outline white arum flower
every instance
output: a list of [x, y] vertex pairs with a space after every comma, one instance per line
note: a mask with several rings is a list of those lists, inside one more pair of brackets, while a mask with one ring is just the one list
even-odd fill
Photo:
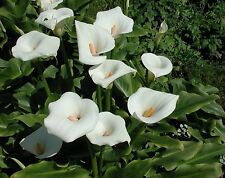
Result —
[[97, 66], [95, 66], [89, 69], [89, 75], [91, 76], [94, 83], [100, 85], [104, 88], [105, 88], [115, 80], [120, 77], [124, 75], [133, 72], [131, 73], [136, 73], [136, 70], [132, 68], [120, 61], [116, 60], [106, 60], [101, 64]]
[[130, 143], [130, 137], [126, 129], [125, 122], [123, 118], [117, 115], [115, 115], [109, 112], [101, 112], [99, 115], [99, 120], [95, 128], [91, 132], [86, 135], [92, 144], [95, 144], [100, 146], [104, 145], [108, 145], [112, 146], [119, 143], [128, 141], [126, 142]]
[[47, 118], [45, 118], [44, 123], [49, 133], [57, 136], [66, 142], [71, 142], [80, 137], [84, 136], [94, 128], [98, 120], [99, 111], [97, 105], [92, 100], [88, 99], [83, 99], [78, 95], [75, 93], [71, 92], [67, 92], [62, 95], [60, 99], [56, 101], [49, 104], [49, 114]]
[[42, 127], [40, 128], [29, 135], [21, 140], [20, 144], [22, 148], [26, 150], [35, 155], [36, 155], [37, 158], [41, 159], [45, 158], [50, 157], [58, 153], [61, 148], [63, 141], [57, 137], [53, 135], [48, 134], [48, 133], [45, 127]]
[[145, 123], [155, 123], [159, 121], [168, 116], [175, 110], [177, 101], [179, 97], [178, 95], [175, 95], [163, 92], [156, 91], [151, 89], [142, 87], [138, 89], [135, 93], [130, 96], [128, 100], [128, 109], [131, 115]]
[[159, 33], [162, 33], [160, 34], [166, 33], [168, 29], [168, 25], [166, 24], [165, 19], [160, 25]]
[[80, 62], [81, 62], [88, 65], [96, 65], [102, 63], [105, 59], [106, 61], [106, 56], [98, 56], [101, 54], [107, 52], [111, 50], [115, 47], [115, 42], [111, 35], [104, 29], [100, 27], [90, 24], [84, 23], [79, 21], [75, 21], [77, 36], [78, 42], [79, 58]]
[[124, 15], [120, 7], [118, 6], [115, 8], [111, 9], [107, 11], [98, 12], [97, 15], [96, 20], [94, 23], [94, 24], [102, 27], [108, 30], [115, 39], [119, 34], [122, 34], [132, 32], [134, 23], [133, 19], [130, 18]]
[[170, 60], [167, 58], [163, 56], [158, 56], [152, 53], [144, 53], [141, 57], [142, 62], [146, 68], [154, 74], [155, 78], [165, 75], [169, 74], [172, 70], [173, 66]]
[[74, 15], [73, 11], [71, 9], [67, 8], [61, 8], [59, 9], [52, 9], [42, 12], [35, 21], [38, 23], [43, 25], [48, 28], [52, 30], [54, 30], [57, 24], [63, 20]]
[[56, 56], [59, 48], [60, 42], [59, 38], [51, 36], [49, 36], [43, 33], [36, 31], [32, 31], [30, 32], [25, 34], [20, 37], [19, 38], [16, 43], [16, 44], [12, 49], [12, 53], [14, 57], [22, 59], [24, 61], [30, 60], [32, 59], [41, 57], [44, 58], [51, 56]]
[[63, 0], [40, 0], [41, 8], [45, 11], [46, 10], [53, 9], [59, 5], [59, 4], [63, 2]]

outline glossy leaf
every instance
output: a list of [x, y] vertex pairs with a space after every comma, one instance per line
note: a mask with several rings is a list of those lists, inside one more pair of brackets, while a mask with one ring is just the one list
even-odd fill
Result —
[[20, 18], [25, 14], [27, 6], [29, 5], [29, 0], [17, 0], [15, 6], [15, 10], [14, 8], [15, 12], [15, 15], [19, 18]]
[[214, 123], [211, 130], [211, 133], [209, 133], [213, 136], [218, 136], [222, 139], [221, 140], [225, 141], [225, 125], [224, 125], [222, 120], [217, 120], [219, 121], [215, 121], [215, 125]]
[[23, 114], [25, 115], [21, 115], [14, 117], [15, 120], [19, 120], [21, 121], [29, 127], [31, 127], [38, 123], [39, 124], [41, 124], [46, 116], [45, 114]]
[[148, 34], [147, 30], [146, 30], [143, 28], [139, 26], [135, 25], [134, 24], [133, 32], [132, 32], [126, 35], [129, 37], [135, 37], [144, 36]]
[[171, 177], [178, 178], [195, 178], [199, 177], [210, 178], [219, 178], [223, 174], [221, 166], [219, 163], [215, 163], [213, 164], [206, 164], [188, 165], [183, 165], [179, 167], [174, 171], [170, 173], [167, 173], [163, 174], [163, 178]]
[[206, 112], [210, 114], [215, 114], [213, 115], [224, 117], [225, 119], [225, 112], [222, 106], [217, 103], [215, 101], [201, 108], [204, 112]]
[[139, 81], [135, 78], [131, 75], [133, 74], [128, 74], [114, 81], [115, 86], [127, 97], [128, 97], [134, 93], [134, 91], [135, 93], [140, 86], [141, 88], [141, 83], [139, 83]]
[[213, 143], [206, 143], [208, 144], [204, 144], [201, 150], [191, 159], [186, 162], [188, 164], [199, 164], [206, 163], [206, 162], [210, 164], [211, 163], [217, 163], [219, 160], [219, 156], [224, 155], [225, 153], [224, 145]]
[[49, 66], [44, 70], [43, 74], [45, 77], [46, 78], [55, 78], [56, 74], [58, 71], [58, 70], [55, 66], [51, 65]]
[[143, 145], [144, 145], [149, 142], [150, 143], [155, 145], [160, 148], [162, 147], [167, 148], [171, 148], [183, 150], [184, 148], [184, 146], [182, 142], [177, 139], [174, 139], [168, 136], [161, 136], [152, 134], [151, 130], [149, 133], [145, 133], [141, 135], [138, 136], [134, 145], [136, 147]]
[[75, 165], [74, 166], [64, 167], [63, 168], [57, 167], [57, 165], [53, 162], [42, 161], [42, 162], [36, 164], [32, 164], [20, 171], [13, 174], [10, 178], [29, 178], [33, 177], [38, 178], [53, 178], [57, 177], [72, 178], [90, 178], [89, 176], [89, 172], [86, 170]]
[[154, 160], [154, 164], [165, 167], [166, 170], [169, 171], [174, 169], [178, 166], [182, 164], [182, 163], [195, 157], [195, 156], [199, 151], [202, 148], [203, 144], [202, 142], [198, 142], [186, 141], [188, 142], [183, 142], [184, 146], [184, 150], [182, 151], [179, 149], [169, 148], [164, 152], [155, 158], [157, 159]]
[[[0, 147], [0, 168], [8, 168], [8, 166], [6, 164], [4, 160], [5, 159], [5, 156], [3, 152], [3, 150], [2, 147]], [[1, 174], [0, 174], [1, 175]], [[1, 176], [0, 177], [1, 177]]]
[[178, 95], [180, 96], [178, 101], [177, 106], [175, 110], [172, 114], [171, 117], [177, 118], [186, 114], [189, 114], [196, 111], [209, 104], [218, 98], [216, 95], [199, 95], [192, 93], [188, 93], [183, 91]]
[[106, 173], [103, 178], [114, 178], [118, 177], [129, 178], [134, 177], [139, 178], [144, 177], [151, 168], [152, 159], [147, 159], [145, 160], [135, 160], [130, 163], [124, 168], [123, 169], [114, 167], [109, 169]]

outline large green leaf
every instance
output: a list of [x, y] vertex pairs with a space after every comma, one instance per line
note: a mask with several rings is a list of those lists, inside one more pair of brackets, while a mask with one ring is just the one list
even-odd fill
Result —
[[[5, 157], [3, 153], [3, 150], [2, 147], [0, 147], [0, 168], [8, 168], [8, 166], [5, 164], [4, 159], [5, 159]], [[0, 174], [1, 175], [1, 174]], [[0, 177], [1, 177], [1, 176]]]
[[184, 148], [184, 149], [182, 152], [180, 149], [170, 148], [163, 152], [154, 159], [154, 164], [157, 165], [165, 167], [168, 171], [175, 169], [175, 168], [188, 160], [192, 159], [199, 151], [202, 147], [203, 143], [201, 142], [196, 142], [186, 141], [188, 142], [183, 142]]
[[177, 118], [186, 114], [189, 114], [196, 111], [209, 104], [219, 98], [215, 95], [200, 95], [192, 93], [188, 93], [184, 91], [183, 91], [179, 94], [179, 98], [176, 109], [175, 110], [172, 114], [171, 117]]
[[21, 121], [29, 127], [31, 127], [38, 123], [40, 124], [44, 121], [42, 120], [47, 116], [44, 114], [23, 114], [25, 115], [21, 115], [14, 117], [15, 120], [19, 120]]
[[134, 28], [132, 32], [126, 35], [129, 37], [135, 37], [144, 36], [148, 34], [148, 31], [145, 29], [137, 25], [134, 25]]
[[220, 144], [212, 143], [206, 143], [208, 144], [204, 144], [201, 150], [191, 159], [186, 162], [188, 164], [194, 164], [211, 163], [217, 163], [219, 161], [219, 157], [220, 155], [224, 155], [225, 153], [224, 145]]
[[37, 178], [90, 178], [89, 176], [89, 172], [86, 170], [75, 165], [73, 166], [65, 167], [61, 168], [59, 167], [53, 162], [42, 161], [42, 162], [36, 164], [32, 164], [20, 171], [13, 174], [10, 178], [32, 178], [30, 177]]
[[149, 142], [157, 146], [158, 147], [170, 148], [174, 148], [182, 150], [184, 149], [183, 143], [177, 139], [174, 139], [168, 136], [163, 136], [153, 135], [150, 131], [149, 133], [145, 133], [140, 135], [136, 140], [134, 144], [135, 147], [138, 147], [139, 144], [139, 146], [144, 145], [148, 142]]
[[17, 0], [16, 2], [14, 11], [17, 18], [20, 18], [25, 14], [27, 6], [29, 5], [29, 0]]
[[215, 114], [213, 115], [224, 117], [225, 119], [225, 112], [222, 106], [215, 102], [215, 101], [213, 102], [212, 102], [209, 104], [201, 108], [202, 110], [210, 114]]
[[124, 178], [132, 178], [132, 177], [136, 178], [140, 178], [144, 177], [151, 168], [152, 159], [147, 159], [145, 160], [135, 160], [130, 163], [124, 168], [121, 169], [121, 168], [114, 167], [107, 170], [103, 178], [115, 178], [119, 177]]
[[210, 135], [211, 134], [213, 136], [218, 136], [222, 139], [221, 140], [225, 141], [225, 127], [222, 120], [217, 120], [219, 121], [215, 121], [212, 127]]
[[51, 65], [45, 69], [43, 73], [43, 74], [45, 77], [46, 78], [55, 78], [57, 71], [58, 73], [58, 68], [54, 67], [56, 66]]
[[166, 173], [162, 175], [164, 175], [163, 178], [169, 178], [167, 177], [176, 178], [212, 178], [219, 178], [223, 174], [221, 166], [221, 164], [217, 163], [213, 163], [215, 164], [207, 164], [189, 165], [183, 165], [179, 167], [174, 171], [170, 173]]
[[20, 67], [21, 63], [21, 61], [17, 59], [14, 59], [14, 58], [8, 61], [10, 62], [7, 63], [7, 67], [1, 70], [0, 71], [0, 86], [3, 86], [4, 85], [6, 81], [13, 80], [21, 76], [22, 74]]
[[141, 86], [141, 84], [137, 79], [132, 76], [132, 74], [128, 74], [114, 81], [114, 83], [119, 90], [127, 97], [128, 97], [138, 90]]
[[5, 137], [12, 136], [17, 133], [21, 131], [22, 129], [23, 131], [23, 127], [17, 123], [18, 121], [13, 119], [14, 115], [13, 113], [9, 115], [5, 114], [1, 114], [0, 117], [0, 137]]

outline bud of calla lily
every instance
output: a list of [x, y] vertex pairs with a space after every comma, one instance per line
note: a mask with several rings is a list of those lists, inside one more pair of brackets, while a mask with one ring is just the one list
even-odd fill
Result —
[[58, 9], [52, 9], [42, 12], [35, 21], [36, 22], [43, 25], [48, 28], [52, 30], [54, 30], [59, 22], [61, 22], [61, 21], [74, 15], [73, 11], [71, 9], [67, 8], [62, 8]]
[[78, 138], [83, 136], [92, 130], [95, 126], [98, 120], [99, 112], [97, 105], [92, 100], [88, 99], [84, 99], [80, 98], [80, 96], [75, 93], [71, 92], [66, 92], [61, 96], [59, 100], [56, 101], [49, 104], [49, 113], [48, 117], [44, 119], [44, 124], [46, 127], [48, 131], [48, 133], [55, 135], [60, 138], [64, 141], [67, 142], [71, 142]]
[[120, 7], [118, 6], [115, 8], [111, 9], [107, 11], [102, 11], [97, 13], [96, 22], [95, 20], [94, 25], [97, 25], [108, 30], [114, 38], [118, 37], [119, 34], [123, 34], [132, 32], [134, 23], [133, 19], [130, 18], [124, 15]]
[[58, 6], [58, 4], [62, 3], [64, 1], [62, 0], [40, 0], [40, 4], [42, 9], [45, 11], [46, 10], [53, 9]]
[[168, 25], [166, 24], [165, 19], [160, 25], [159, 33], [162, 33], [160, 34], [166, 33], [168, 29]]
[[89, 75], [91, 76], [94, 83], [100, 85], [104, 88], [107, 88], [113, 81], [122, 76], [132, 72], [132, 73], [136, 73], [136, 70], [128, 66], [122, 62], [117, 60], [107, 60], [98, 66], [95, 66], [89, 69]]
[[12, 49], [12, 53], [14, 57], [22, 59], [23, 61], [27, 61], [33, 59], [41, 57], [41, 58], [45, 58], [51, 56], [56, 56], [60, 45], [60, 39], [56, 37], [46, 35], [46, 34], [36, 31], [32, 31], [23, 35], [17, 40], [16, 44]]
[[42, 159], [50, 157], [58, 153], [61, 148], [63, 141], [57, 137], [53, 135], [48, 134], [48, 133], [45, 127], [42, 127], [32, 133], [28, 136], [21, 140], [20, 144], [22, 148], [26, 150], [35, 155], [36, 155], [37, 158]]
[[131, 115], [135, 117], [137, 119], [143, 121], [141, 122], [150, 123], [155, 123], [159, 121], [168, 116], [175, 110], [177, 101], [179, 97], [178, 95], [175, 95], [163, 92], [156, 91], [151, 89], [142, 87], [138, 89], [135, 93], [130, 96], [128, 100], [128, 109]]
[[78, 43], [79, 57], [80, 62], [81, 62], [88, 65], [96, 65], [101, 63], [106, 60], [106, 56], [100, 56], [98, 55], [107, 52], [111, 50], [115, 47], [115, 42], [111, 35], [104, 29], [100, 27], [94, 25], [81, 22], [77, 21], [75, 21], [77, 36]]
[[100, 145], [98, 146], [107, 145], [112, 146], [122, 142], [126, 142], [130, 143], [130, 137], [126, 129], [125, 122], [123, 118], [117, 115], [115, 115], [109, 112], [101, 112], [99, 115], [99, 120], [96, 126], [92, 131], [85, 135], [87, 136], [87, 137], [90, 141], [93, 144]]
[[142, 62], [145, 67], [154, 74], [155, 78], [165, 75], [169, 74], [172, 70], [173, 66], [170, 60], [167, 58], [163, 56], [158, 56], [152, 53], [144, 53], [141, 57]]

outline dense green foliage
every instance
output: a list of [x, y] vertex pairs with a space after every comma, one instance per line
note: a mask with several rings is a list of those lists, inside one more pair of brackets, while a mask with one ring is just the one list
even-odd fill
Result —
[[[112, 89], [111, 112], [120, 115], [125, 119], [128, 131], [131, 137], [131, 144], [122, 143], [112, 147], [107, 146], [103, 148], [95, 146], [94, 151], [98, 157], [101, 153], [103, 165], [100, 171], [103, 178], [140, 178], [144, 177], [155, 178], [164, 178], [168, 177], [181, 178], [220, 178], [223, 174], [223, 166], [220, 162], [221, 156], [225, 155], [224, 143], [225, 139], [224, 111], [225, 95], [224, 91], [225, 85], [225, 63], [224, 59], [225, 51], [225, 4], [222, 0], [213, 2], [206, 0], [197, 1], [177, 0], [172, 1], [168, 0], [153, 1], [143, 0], [130, 0], [129, 16], [133, 18], [135, 23], [134, 31], [117, 39], [115, 48], [107, 55], [114, 59], [121, 60], [138, 71], [135, 77], [128, 75], [116, 80]], [[56, 59], [52, 57], [45, 59], [24, 62], [12, 56], [11, 49], [22, 34], [34, 30], [38, 30], [53, 36], [53, 32], [34, 22], [40, 11], [35, 1], [23, 0], [5, 0], [0, 2], [0, 153], [0, 178], [18, 178], [35, 177], [49, 178], [53, 177], [76, 178], [85, 178], [92, 177], [92, 170], [87, 146], [83, 137], [71, 143], [65, 144], [57, 155], [44, 161], [38, 160], [31, 154], [23, 150], [19, 145], [20, 140], [38, 128], [43, 123], [43, 119], [48, 115], [48, 104], [58, 99], [62, 93], [71, 90], [71, 85], [64, 60], [65, 55], [61, 46]], [[87, 72], [88, 67], [78, 62], [78, 50], [74, 18], [88, 23], [93, 23], [97, 12], [109, 9], [119, 5], [123, 7], [125, 2], [106, 0], [65, 0], [58, 6], [72, 8], [76, 16], [66, 20], [62, 39], [73, 77], [72, 84], [80, 96], [96, 100], [96, 87]], [[157, 123], [150, 125], [144, 125], [129, 115], [126, 104], [127, 98], [137, 90], [141, 86], [180, 95], [175, 111], [167, 118]], [[172, 62], [174, 66], [173, 72], [169, 75], [161, 77], [151, 82], [151, 76], [146, 75], [146, 70], [140, 61], [140, 57], [145, 51], [167, 56]], [[164, 19], [170, 28], [162, 37], [159, 43], [155, 42], [160, 24]], [[38, 71], [40, 69], [50, 86], [51, 94], [47, 95], [44, 89], [44, 83]], [[187, 131], [180, 132], [184, 126]], [[103, 110], [106, 110], [103, 99]], [[106, 94], [104, 88], [101, 93]]]

